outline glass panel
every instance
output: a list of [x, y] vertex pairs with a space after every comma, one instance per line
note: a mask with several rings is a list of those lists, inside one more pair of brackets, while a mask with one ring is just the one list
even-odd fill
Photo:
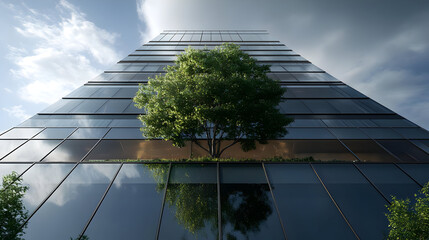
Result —
[[63, 178], [70, 172], [74, 165], [75, 164], [36, 164], [23, 174], [22, 179], [22, 185], [29, 187], [22, 200], [28, 213], [31, 214], [45, 199], [58, 185]]
[[261, 164], [246, 165], [242, 164], [238, 165], [232, 165], [222, 164], [220, 169], [221, 179], [221, 205], [222, 227], [223, 239], [284, 239], [282, 228], [280, 224], [279, 217], [276, 211], [268, 185]]
[[80, 164], [35, 214], [29, 221], [23, 237], [27, 239], [76, 239], [89, 219], [107, 188], [113, 177], [117, 171], [119, 164]]
[[369, 137], [363, 133], [360, 129], [356, 128], [329, 128], [329, 130], [333, 132], [333, 134], [337, 136], [340, 139], [368, 139]]
[[287, 126], [292, 127], [326, 127], [320, 119], [294, 119], [294, 121], [289, 125]]
[[159, 239], [217, 239], [218, 235], [218, 225], [217, 179], [216, 168], [216, 164], [206, 165], [185, 165], [173, 165], [170, 176], [170, 180], [168, 184], [167, 191], [161, 225]]
[[394, 130], [406, 138], [409, 139], [409, 138], [414, 139], [429, 139], [429, 132], [426, 130], [422, 128], [394, 128]]
[[366, 111], [360, 107], [355, 103], [355, 100], [345, 99], [334, 99], [330, 100], [325, 100], [334, 107], [339, 110], [340, 113], [365, 113], [368, 111]]
[[122, 88], [112, 97], [119, 98], [133, 98], [135, 96], [138, 89], [137, 87], [133, 88]]
[[288, 158], [304, 158], [311, 157], [316, 160], [327, 161], [354, 161], [356, 160], [352, 154], [343, 146], [336, 140], [287, 140], [279, 144], [279, 148], [286, 153]]
[[337, 239], [356, 239], [353, 233], [329, 197], [329, 196], [317, 178], [309, 164], [265, 164], [266, 168], [276, 200], [283, 222], [288, 239], [330, 239], [333, 235]]
[[[87, 97], [91, 96], [94, 92], [98, 90], [99, 88], [96, 87], [82, 86], [81, 87], [77, 89], [68, 95], [66, 96], [69, 97], [79, 97], [77, 98]], [[122, 67], [124, 66], [116, 65], [114, 66]]]
[[43, 159], [44, 162], [54, 161], [63, 162], [78, 162], [90, 151], [92, 147], [96, 144], [97, 140], [66, 140], [60, 145], [52, 152], [48, 156]]
[[27, 139], [32, 137], [44, 129], [42, 128], [14, 128], [9, 131], [5, 133], [0, 136], [0, 139]]
[[74, 132], [69, 138], [70, 139], [99, 139], [103, 137], [109, 129], [110, 128], [80, 128]]
[[133, 100], [115, 99], [111, 99], [113, 100], [109, 100], [102, 106], [97, 110], [97, 113], [122, 113], [126, 108], [132, 101]]
[[329, 103], [329, 102], [325, 100], [320, 99], [318, 100], [303, 100], [304, 104], [314, 113], [339, 113], [339, 111], [330, 104]]
[[282, 101], [279, 106], [280, 108], [280, 112], [284, 114], [289, 113], [289, 114], [296, 113], [312, 113], [308, 107], [300, 100], [289, 100], [285, 101]]
[[405, 140], [377, 140], [377, 142], [378, 142], [382, 145], [388, 150], [394, 154], [400, 159], [405, 162], [429, 162], [429, 155], [424, 152], [415, 146], [411, 143]]
[[372, 140], [342, 140], [343, 143], [355, 154], [356, 154], [359, 159], [364, 162], [397, 162], [398, 160], [390, 154], [387, 152], [375, 142]]
[[[76, 113], [93, 113], [97, 111], [107, 100], [93, 99], [89, 100], [84, 100], [81, 104], [74, 108], [70, 111], [68, 112]], [[65, 111], [67, 112], [69, 111]]]
[[33, 139], [64, 139], [72, 133], [76, 128], [46, 128], [46, 129], [34, 137]]
[[417, 146], [424, 151], [429, 154], [429, 140], [411, 140], [412, 143]]
[[388, 204], [384, 199], [359, 172], [352, 164], [313, 164], [316, 171], [348, 220], [361, 239], [384, 239], [387, 235], [387, 230], [388, 222], [384, 213], [387, 211], [385, 205]]
[[160, 158], [177, 159], [189, 157], [190, 153], [189, 148], [189, 144], [183, 148], [179, 148], [172, 146], [171, 142], [169, 142], [162, 140], [154, 140], [150, 141], [142, 140], [102, 140], [85, 159], [86, 161], [107, 160], [130, 159], [153, 159]]
[[91, 239], [151, 239], [155, 239], [162, 205], [169, 164], [150, 164], [146, 165], [140, 164], [124, 164], [112, 186], [90, 224], [84, 235]]
[[140, 128], [112, 128], [109, 132], [105, 137], [105, 139], [144, 139], [140, 130]]
[[117, 91], [118, 93], [119, 88], [115, 87], [99, 87], [98, 91], [96, 91], [92, 96], [91, 94], [91, 98], [96, 98], [94, 97], [103, 98], [109, 98], [113, 96]]
[[405, 119], [372, 119], [372, 121], [376, 123], [378, 126], [383, 127], [415, 127], [416, 125]]
[[286, 139], [337, 139], [325, 128], [287, 128], [288, 132], [283, 138]]
[[4, 176], [11, 174], [12, 172], [16, 172], [19, 175], [23, 173], [31, 164], [10, 164], [6, 163], [4, 164], [0, 164], [0, 188], [4, 187], [2, 185], [3, 181], [2, 181]]
[[0, 158], [4, 157], [7, 154], [11, 151], [13, 150], [25, 142], [25, 140], [0, 140]]
[[392, 164], [360, 164], [356, 166], [358, 166], [361, 170], [369, 179], [383, 194], [387, 198], [391, 200], [391, 197], [394, 196], [400, 199], [409, 199], [413, 198], [414, 194], [417, 194], [420, 188], [416, 183], [399, 169], [399, 168]]
[[422, 185], [424, 185], [429, 182], [429, 164], [399, 164], [400, 167], [405, 171], [415, 180]]
[[3, 159], [2, 161], [39, 161], [53, 149], [62, 141], [60, 140], [30, 140], [19, 148]]
[[374, 139], [403, 139], [403, 137], [391, 129], [389, 128], [361, 128], [361, 130], [367, 134], [370, 137]]

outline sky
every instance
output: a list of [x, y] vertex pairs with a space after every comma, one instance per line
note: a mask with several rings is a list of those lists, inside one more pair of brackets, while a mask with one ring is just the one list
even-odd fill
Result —
[[122, 1], [104, 0], [44, 0], [40, 1], [24, 0], [0, 0], [0, 133], [15, 126], [48, 106], [94, 77], [164, 30], [173, 29], [259, 29], [268, 30], [271, 35], [316, 65], [347, 84], [420, 126], [429, 129], [429, 1], [410, 0], [265, 0], [126, 0]]

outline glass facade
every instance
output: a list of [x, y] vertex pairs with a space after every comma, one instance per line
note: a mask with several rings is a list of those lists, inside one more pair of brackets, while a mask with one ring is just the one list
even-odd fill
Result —
[[[24, 239], [284, 239], [383, 239], [387, 233], [386, 205], [391, 201], [391, 197], [410, 198], [429, 180], [429, 132], [381, 105], [332, 76], [269, 35], [266, 31], [252, 30], [217, 30], [191, 31], [169, 30], [162, 33], [84, 85], [19, 125], [0, 134], [0, 177], [16, 172], [22, 179], [22, 185], [29, 187], [22, 200], [29, 215], [21, 227]], [[240, 49], [256, 59], [258, 63], [270, 65], [269, 76], [287, 90], [279, 106], [282, 113], [295, 119], [287, 128], [288, 134], [258, 145], [255, 151], [243, 152], [237, 144], [225, 151], [223, 157], [261, 160], [276, 157], [291, 159], [312, 159], [317, 162], [291, 163], [269, 163], [265, 161], [254, 163], [172, 163], [159, 160], [207, 156], [194, 144], [187, 143], [183, 148], [173, 147], [170, 142], [159, 139], [146, 140], [140, 132], [141, 123], [136, 117], [145, 110], [136, 108], [132, 100], [139, 86], [159, 74], [165, 74], [165, 67], [174, 64], [174, 60], [187, 48], [211, 49], [225, 42], [231, 42], [240, 45]]]

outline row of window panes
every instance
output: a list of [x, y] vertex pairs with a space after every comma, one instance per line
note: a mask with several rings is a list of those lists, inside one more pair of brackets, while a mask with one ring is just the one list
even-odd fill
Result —
[[287, 114], [311, 114], [309, 113], [318, 114], [345, 114], [347, 113], [361, 114], [388, 113], [392, 113], [391, 111], [381, 105], [370, 99], [326, 99], [304, 100], [290, 99], [280, 103], [280, 109], [282, 113]]
[[136, 108], [134, 102], [130, 99], [113, 99], [109, 100], [103, 99], [88, 99], [84, 100], [80, 99], [61, 99], [44, 110], [40, 113], [122, 113], [143, 114], [145, 110]]
[[[169, 172], [169, 164], [126, 164], [121, 167], [117, 164], [81, 164], [73, 170], [71, 164], [35, 164], [23, 174], [23, 182], [29, 189], [23, 200], [24, 205], [32, 215], [38, 205], [48, 198], [45, 203], [30, 220], [24, 234], [25, 238], [43, 239], [50, 238], [63, 239], [80, 234], [91, 217], [91, 221], [83, 235], [91, 239], [121, 239], [154, 238], [159, 227], [159, 239], [172, 239], [179, 235], [190, 239], [202, 235], [210, 239], [217, 238], [219, 229], [217, 216], [222, 216], [222, 230], [224, 237], [284, 239], [281, 220], [288, 239], [306, 239], [327, 238], [334, 236], [344, 239], [354, 239], [353, 232], [344, 220], [331, 198], [335, 200], [352, 227], [360, 237], [371, 239], [383, 238], [387, 231], [387, 221], [384, 215], [386, 202], [383, 198], [393, 195], [402, 198], [411, 198], [420, 188], [413, 180], [418, 181], [421, 185], [429, 180], [429, 167], [425, 165], [402, 164], [398, 167], [391, 164], [359, 164], [355, 166], [348, 164], [265, 164], [265, 172], [260, 164], [244, 165], [220, 164], [218, 179], [216, 164], [201, 164], [173, 165]], [[0, 169], [2, 176], [12, 171], [22, 172], [30, 166], [23, 164], [1, 164]], [[188, 225], [181, 220], [196, 208], [204, 213], [203, 217], [193, 218], [191, 222], [201, 227], [191, 230]], [[246, 230], [240, 231], [235, 229], [236, 222], [234, 216], [244, 214], [252, 219], [239, 220]], [[107, 190], [109, 191], [92, 219], [91, 216]], [[324, 231], [317, 231], [313, 228], [308, 228], [309, 224], [320, 227]], [[71, 171], [70, 176], [60, 185], [61, 180]], [[323, 182], [330, 194], [326, 192], [318, 177]], [[197, 204], [189, 199], [202, 199]], [[68, 220], [65, 226], [61, 220], [65, 218]], [[109, 183], [113, 181], [113, 186], [108, 189]], [[250, 231], [248, 225], [256, 229]], [[44, 187], [46, 191], [41, 191], [40, 187]], [[217, 192], [219, 183], [221, 191]], [[163, 203], [165, 190], [167, 194]], [[372, 211], [366, 211], [369, 206]]]
[[[358, 139], [361, 132], [354, 132], [354, 139], [342, 139], [342, 144], [337, 140], [325, 129], [303, 129], [289, 128], [291, 140], [269, 140], [267, 145], [257, 144], [257, 149], [244, 153], [239, 145], [235, 145], [227, 150], [222, 156], [228, 158], [263, 159], [275, 156], [286, 158], [305, 158], [310, 157], [316, 160], [325, 161], [356, 161], [355, 155], [362, 161], [367, 162], [429, 162], [429, 156], [427, 150], [429, 146], [429, 140], [414, 140], [410, 141], [398, 139], [379, 139], [375, 140], [365, 139]], [[137, 140], [125, 139], [128, 135], [121, 130], [116, 132], [120, 139], [108, 135], [98, 144], [96, 139], [74, 139], [70, 138], [64, 141], [57, 139], [44, 140], [38, 139], [26, 140], [0, 140], [0, 157], [2, 162], [36, 162], [41, 161], [50, 162], [79, 162], [83, 157], [87, 161], [105, 161], [135, 159], [182, 159], [191, 156], [197, 157], [206, 155], [205, 151], [195, 146], [194, 148], [188, 143], [184, 148], [176, 148], [169, 142], [161, 140]], [[326, 139], [322, 140], [299, 139], [299, 137], [312, 137], [316, 135]], [[350, 129], [338, 129], [335, 134], [350, 134]], [[200, 144], [205, 144], [205, 140], [200, 140]], [[347, 150], [344, 146], [348, 147], [354, 154]], [[98, 129], [101, 133], [104, 129]], [[225, 144], [231, 141], [225, 140]], [[137, 136], [137, 133], [130, 133]], [[362, 129], [366, 133], [370, 132]], [[81, 130], [88, 131], [86, 128]], [[112, 129], [112, 131], [120, 129]]]
[[[185, 51], [173, 50], [155, 51], [151, 50], [148, 50], [144, 51], [136, 51], [129, 55], [132, 56], [145, 56], [162, 55], [173, 56], [181, 54], [185, 53], [183, 52]], [[300, 55], [292, 51], [283, 50], [277, 51], [249, 51], [245, 50], [242, 52], [246, 53], [251, 56], [260, 55], [269, 55], [267, 56], [276, 55]], [[207, 47], [207, 50], [215, 48], [213, 47], [215, 46], [211, 46], [209, 47], [211, 48]]]
[[[197, 49], [213, 49], [217, 46], [221, 46], [220, 45], [205, 45], [202, 43], [198, 45], [191, 45], [193, 44], [185, 45], [144, 45], [138, 49], [136, 50], [150, 50], [154, 51], [171, 50], [182, 50], [182, 51], [189, 47], [191, 47]], [[243, 45], [243, 44], [239, 46], [241, 50], [257, 51], [260, 50], [264, 51], [277, 50], [283, 50], [287, 51], [292, 49], [290, 49], [283, 45], [268, 45], [264, 46], [252, 45]]]
[[[121, 62], [140, 61], [175, 61], [177, 58], [177, 56], [164, 56], [156, 55], [158, 56], [152, 55], [154, 56], [128, 56], [121, 60]], [[289, 56], [286, 55], [282, 56], [252, 56], [258, 61], [296, 61], [307, 62], [307, 60], [300, 56]], [[139, 71], [141, 70], [137, 70], [135, 71]]]

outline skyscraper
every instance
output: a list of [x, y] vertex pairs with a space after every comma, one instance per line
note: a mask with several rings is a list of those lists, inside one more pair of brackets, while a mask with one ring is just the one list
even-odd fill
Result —
[[[0, 135], [0, 176], [17, 171], [29, 189], [23, 198], [29, 217], [23, 227], [25, 239], [66, 239], [79, 237], [93, 239], [246, 239], [324, 239], [328, 238], [349, 239], [380, 239], [386, 235], [387, 223], [384, 213], [391, 196], [410, 197], [429, 179], [429, 137], [428, 132], [338, 80], [270, 36], [266, 31], [233, 30], [175, 31], [164, 32], [92, 80], [18, 126]], [[199, 49], [212, 49], [224, 42], [233, 42], [259, 62], [271, 66], [269, 76], [288, 89], [279, 107], [283, 113], [296, 119], [288, 128], [289, 133], [281, 139], [275, 139], [251, 152], [243, 153], [238, 146], [225, 152], [225, 157], [262, 159], [277, 156], [292, 158], [312, 157], [322, 163], [192, 164], [151, 163], [141, 164], [138, 160], [173, 159], [202, 155], [197, 149], [189, 146], [179, 149], [162, 140], [144, 140], [139, 130], [141, 123], [135, 118], [144, 111], [136, 108], [132, 101], [139, 84], [147, 83], [148, 78], [164, 72], [164, 66], [174, 64], [175, 57], [189, 46]]]

